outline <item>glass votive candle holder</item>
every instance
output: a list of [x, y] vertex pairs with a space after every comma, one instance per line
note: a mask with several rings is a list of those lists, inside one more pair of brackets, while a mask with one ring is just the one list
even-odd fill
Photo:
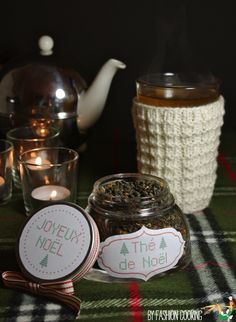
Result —
[[43, 132], [37, 131], [37, 129], [33, 127], [25, 126], [27, 127], [20, 127], [12, 129], [6, 133], [7, 139], [13, 143], [14, 150], [13, 153], [13, 164], [12, 171], [13, 181], [16, 188], [21, 189], [21, 183], [20, 179], [18, 159], [19, 155], [28, 150], [34, 149], [35, 148], [59, 146], [59, 135], [60, 133], [58, 129], [52, 127], [46, 130], [48, 132]]
[[12, 192], [12, 173], [13, 153], [13, 147], [12, 143], [6, 140], [0, 140], [0, 202], [1, 204], [6, 202], [11, 198]]
[[24, 202], [26, 213], [28, 216], [34, 211], [47, 204], [53, 201], [67, 201], [75, 203], [77, 196], [77, 165], [79, 156], [77, 152], [71, 149], [62, 147], [49, 147], [45, 148], [33, 149], [25, 152], [19, 156], [20, 174], [21, 178]]

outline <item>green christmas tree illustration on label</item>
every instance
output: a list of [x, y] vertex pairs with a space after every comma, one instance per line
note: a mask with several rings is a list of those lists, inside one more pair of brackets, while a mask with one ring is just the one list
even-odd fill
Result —
[[48, 254], [40, 261], [39, 265], [40, 264], [42, 268], [45, 267], [47, 267], [48, 263]]
[[146, 228], [144, 225], [141, 229], [133, 233], [128, 234], [111, 236], [101, 243], [100, 252], [98, 259], [98, 263], [100, 267], [108, 272], [112, 276], [126, 278], [137, 278], [145, 280], [145, 281], [156, 275], [171, 269], [176, 265], [183, 254], [185, 242], [182, 237], [181, 233], [173, 228], [167, 228], [156, 230]]
[[162, 238], [160, 243], [160, 247], [158, 248], [163, 249], [167, 247], [167, 246], [165, 241], [163, 237]]
[[125, 243], [123, 243], [120, 253], [121, 254], [125, 255], [124, 256], [129, 253], [129, 252]]

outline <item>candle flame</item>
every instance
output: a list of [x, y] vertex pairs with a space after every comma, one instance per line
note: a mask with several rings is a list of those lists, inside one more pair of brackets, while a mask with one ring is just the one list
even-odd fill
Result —
[[36, 165], [42, 165], [42, 161], [41, 157], [36, 157], [35, 162]]
[[57, 195], [57, 191], [55, 190], [53, 190], [50, 195], [50, 200], [56, 199], [55, 198]]
[[50, 181], [47, 175], [44, 176], [44, 181], [46, 185], [50, 184]]
[[46, 129], [45, 128], [41, 128], [40, 131], [40, 133], [43, 137], [46, 133]]

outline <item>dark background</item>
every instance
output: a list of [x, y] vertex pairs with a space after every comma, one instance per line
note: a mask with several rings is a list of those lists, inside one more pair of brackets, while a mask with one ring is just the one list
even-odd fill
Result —
[[121, 60], [128, 65], [126, 70], [120, 71], [115, 75], [103, 115], [92, 132], [103, 139], [103, 133], [114, 144], [118, 138], [130, 142], [135, 140], [131, 114], [132, 99], [135, 95], [135, 81], [138, 76], [149, 70], [155, 70], [170, 71], [176, 67], [181, 71], [187, 68], [206, 71], [210, 71], [221, 80], [221, 91], [226, 100], [226, 110], [224, 131], [236, 129], [235, 119], [236, 115], [235, 103], [236, 99], [235, 64], [236, 53], [235, 38], [236, 26], [234, 4], [234, 0], [220, 1], [212, 0], [184, 1], [163, 1], [155, 0], [137, 1], [129, 0], [112, 1], [70, 0], [66, 1], [46, 0], [38, 1], [4, 1], [1, 5], [0, 30], [0, 63], [6, 63], [13, 58], [27, 55], [38, 52], [37, 43], [39, 37], [44, 34], [52, 36], [54, 40], [54, 52], [61, 62], [77, 70], [89, 85], [103, 63], [109, 58], [113, 57]]

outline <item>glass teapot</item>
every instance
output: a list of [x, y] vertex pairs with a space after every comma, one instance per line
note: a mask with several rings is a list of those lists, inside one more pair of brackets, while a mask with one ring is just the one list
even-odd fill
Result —
[[[68, 146], [79, 146], [85, 140], [87, 130], [93, 126], [99, 118], [102, 112], [108, 93], [112, 79], [118, 69], [123, 69], [127, 66], [120, 61], [115, 59], [110, 59], [103, 65], [90, 87], [86, 90], [86, 83], [82, 78], [75, 70], [62, 68], [52, 63], [49, 59], [53, 52], [53, 39], [48, 36], [42, 36], [39, 40], [39, 44], [41, 60], [24, 63], [10, 69], [7, 65], [0, 73], [0, 108], [1, 128], [3, 132], [12, 127], [28, 124], [32, 126], [43, 135], [47, 132], [46, 130], [49, 126], [53, 125], [60, 128], [63, 143]], [[72, 143], [72, 137], [75, 142]]]

